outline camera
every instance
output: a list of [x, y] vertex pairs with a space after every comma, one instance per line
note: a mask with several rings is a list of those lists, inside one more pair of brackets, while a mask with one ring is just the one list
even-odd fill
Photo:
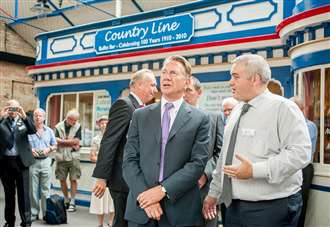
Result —
[[17, 112], [18, 111], [18, 107], [9, 107], [9, 109], [8, 110], [12, 112]]

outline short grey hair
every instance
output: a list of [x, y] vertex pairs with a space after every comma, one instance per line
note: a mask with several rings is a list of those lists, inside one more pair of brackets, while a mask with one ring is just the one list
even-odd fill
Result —
[[192, 82], [192, 84], [196, 90], [201, 90], [202, 88], [201, 82], [195, 77], [194, 76], [190, 76], [192, 77], [190, 78]]
[[253, 75], [259, 74], [261, 78], [261, 81], [266, 85], [271, 78], [271, 72], [270, 67], [268, 63], [262, 56], [254, 54], [244, 54], [239, 56], [232, 61], [233, 64], [238, 63], [243, 63], [245, 66], [250, 79]]
[[138, 81], [143, 80], [151, 74], [151, 75], [155, 75], [154, 74], [151, 70], [147, 69], [143, 69], [139, 70], [133, 74], [132, 78], [131, 78], [129, 86], [131, 87], [132, 86]]
[[68, 111], [66, 115], [66, 119], [69, 117], [74, 117], [75, 119], [79, 119], [80, 115], [78, 111], [76, 109], [72, 109]]
[[41, 108], [36, 108], [33, 113], [35, 114], [37, 111], [41, 113], [42, 113], [44, 119], [46, 115], [46, 114], [45, 110]]
[[222, 102], [222, 108], [224, 108], [224, 105], [228, 104], [232, 104], [230, 105], [235, 106], [239, 103], [235, 98], [231, 97], [226, 97], [228, 98], [224, 98]]

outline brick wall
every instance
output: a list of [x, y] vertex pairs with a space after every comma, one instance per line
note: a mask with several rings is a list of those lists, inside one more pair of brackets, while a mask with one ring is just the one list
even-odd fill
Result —
[[0, 108], [2, 108], [8, 100], [13, 99], [18, 100], [21, 104], [25, 111], [33, 109], [37, 107], [37, 99], [34, 95], [32, 79], [26, 75], [27, 73], [25, 69], [26, 66], [13, 63], [6, 62], [4, 61], [0, 61]]
[[[34, 95], [33, 88], [33, 82], [31, 78], [27, 76], [26, 65], [18, 63], [6, 61], [4, 58], [0, 58], [0, 108], [2, 109], [7, 101], [11, 99], [16, 99], [20, 102], [23, 107], [25, 111], [33, 109], [37, 107], [37, 99]], [[15, 31], [8, 27], [3, 23], [0, 22], [0, 51], [17, 55], [32, 57], [34, 57], [34, 48], [21, 38]]]
[[6, 25], [2, 22], [0, 22], [0, 51], [11, 53], [18, 55], [31, 57], [35, 57], [35, 49], [29, 44], [12, 29]]

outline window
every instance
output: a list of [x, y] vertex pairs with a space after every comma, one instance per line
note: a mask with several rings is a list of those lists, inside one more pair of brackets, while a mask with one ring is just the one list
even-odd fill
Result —
[[317, 162], [326, 164], [330, 164], [330, 68], [320, 66], [318, 69], [308, 70], [304, 72], [300, 73], [301, 79], [302, 80], [298, 80], [301, 85], [301, 90], [305, 103], [305, 116], [310, 120], [314, 122], [318, 128], [318, 136], [316, 150], [314, 157], [314, 162]]
[[324, 163], [329, 164], [330, 164], [330, 68], [326, 68], [325, 71], [325, 96], [324, 101], [325, 99], [324, 108], [324, 118], [325, 116], [324, 125]]
[[[320, 131], [320, 71], [319, 69], [317, 70], [310, 71], [303, 73], [303, 89], [305, 112], [305, 116], [310, 120], [314, 122]], [[318, 133], [318, 137], [315, 154], [314, 155], [314, 159], [315, 163], [320, 161], [319, 143], [320, 133]]]
[[81, 126], [82, 137], [81, 146], [90, 146], [92, 138], [98, 133], [98, 129], [95, 123], [98, 118], [103, 115], [107, 115], [111, 104], [111, 99], [107, 91], [96, 91], [94, 92], [68, 93], [58, 94], [54, 94], [50, 96], [47, 102], [47, 114], [48, 112], [47, 121], [48, 125], [53, 129], [57, 123], [65, 119], [66, 113], [70, 110], [74, 108], [78, 110], [80, 114], [79, 122]]

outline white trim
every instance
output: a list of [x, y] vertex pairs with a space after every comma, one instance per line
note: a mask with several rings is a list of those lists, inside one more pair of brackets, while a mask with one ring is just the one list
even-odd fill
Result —
[[330, 13], [329, 12], [325, 12], [325, 13], [320, 14], [306, 18], [299, 20], [287, 25], [280, 30], [279, 35], [281, 38], [281, 39], [285, 41], [288, 37], [290, 35], [297, 31], [304, 29], [306, 27], [310, 26], [314, 26], [323, 22], [328, 21], [330, 17]]
[[325, 106], [325, 67], [323, 67], [319, 70], [321, 70], [320, 86], [320, 142], [320, 163], [323, 164], [324, 164], [324, 136], [325, 116], [324, 112]]
[[303, 72], [305, 72], [314, 70], [324, 68], [328, 68], [330, 67], [330, 63], [325, 64], [317, 65], [316, 65], [304, 68], [297, 70], [295, 71], [297, 72], [305, 73]]
[[329, 46], [330, 41], [330, 37], [319, 40], [316, 40], [305, 42], [301, 44], [295, 46], [290, 49], [288, 54], [290, 55], [291, 59], [294, 59], [302, 55], [324, 50], [330, 49], [330, 44]]
[[208, 54], [219, 52], [241, 50], [269, 47], [283, 45], [281, 39], [274, 39], [270, 40], [266, 40], [250, 42], [234, 44], [217, 46], [200, 48], [196, 49], [181, 50], [177, 51], [171, 51], [163, 53], [153, 54], [148, 54], [141, 56], [128, 57], [124, 58], [118, 58], [107, 60], [94, 61], [75, 64], [63, 65], [59, 65], [45, 68], [37, 69], [32, 69], [28, 70], [28, 75], [42, 73], [54, 72], [58, 71], [78, 69], [84, 68], [105, 66], [109, 65], [113, 65], [125, 63], [133, 63], [141, 61], [141, 57], [142, 57], [144, 61], [153, 60], [163, 59], [174, 54], [178, 55], [189, 56]]
[[[78, 77], [69, 79], [61, 80], [37, 81], [35, 81], [34, 87], [37, 88], [55, 86], [70, 85], [90, 83], [95, 83], [100, 82], [111, 81], [130, 80], [133, 73], [127, 72], [129, 73], [111, 74], [89, 77]], [[213, 72], [230, 71], [231, 65], [230, 63], [225, 63], [215, 64], [217, 63], [210, 65], [199, 65], [193, 67], [193, 73], [206, 73]], [[269, 63], [270, 67], [274, 67], [291, 66], [291, 59], [286, 57], [284, 58], [277, 58], [267, 59], [268, 63]], [[153, 70], [154, 73], [158, 78], [160, 74], [160, 70]]]

